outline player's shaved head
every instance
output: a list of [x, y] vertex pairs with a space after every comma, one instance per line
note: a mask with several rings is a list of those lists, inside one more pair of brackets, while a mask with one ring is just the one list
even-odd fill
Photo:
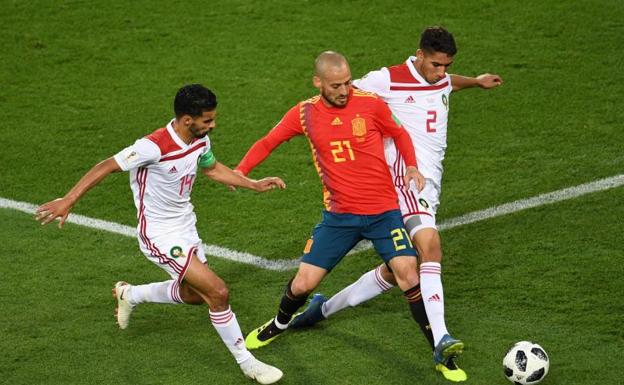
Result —
[[325, 104], [329, 106], [343, 108], [347, 103], [349, 94], [351, 87], [351, 72], [347, 61], [345, 57], [339, 53], [332, 51], [325, 51], [318, 56], [315, 61], [315, 74], [313, 78], [313, 85], [318, 88]]
[[332, 51], [325, 51], [318, 56], [315, 61], [315, 75], [321, 77], [325, 77], [328, 71], [336, 71], [346, 67], [348, 68], [348, 63], [346, 59], [342, 54]]

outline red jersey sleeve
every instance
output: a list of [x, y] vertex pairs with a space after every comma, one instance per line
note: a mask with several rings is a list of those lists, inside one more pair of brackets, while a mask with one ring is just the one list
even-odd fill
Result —
[[286, 113], [278, 124], [265, 136], [256, 142], [248, 151], [235, 169], [246, 175], [269, 156], [271, 152], [281, 144], [295, 136], [303, 134], [303, 129], [301, 125], [300, 112], [300, 107], [298, 103]]
[[411, 139], [405, 128], [395, 120], [389, 107], [381, 99], [377, 99], [377, 114], [376, 114], [380, 129], [384, 136], [392, 137], [401, 155], [403, 156], [406, 166], [417, 166], [415, 152]]

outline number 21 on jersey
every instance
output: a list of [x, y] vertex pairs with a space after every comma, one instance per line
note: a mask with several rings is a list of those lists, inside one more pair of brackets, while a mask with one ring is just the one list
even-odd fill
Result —
[[391, 231], [392, 238], [396, 252], [407, 248], [407, 244], [409, 247], [413, 247], [411, 240], [405, 228], [398, 228]]
[[334, 141], [330, 142], [331, 150], [335, 164], [349, 160], [354, 160], [354, 153], [352, 149], [351, 144], [349, 140], [344, 140], [342, 141]]

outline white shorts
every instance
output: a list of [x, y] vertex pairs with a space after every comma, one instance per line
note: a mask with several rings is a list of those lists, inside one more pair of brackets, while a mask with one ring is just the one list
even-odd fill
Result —
[[197, 233], [196, 229], [192, 228], [182, 232], [178, 231], [155, 236], [151, 236], [145, 232], [139, 233], [139, 244], [141, 250], [147, 259], [166, 271], [171, 277], [181, 283], [183, 279], [193, 254], [196, 254], [201, 263], [205, 263], [206, 259], [202, 242]]
[[418, 192], [415, 186], [411, 186], [407, 191], [400, 187], [395, 186], [399, 199], [399, 204], [405, 226], [411, 238], [418, 231], [424, 228], [432, 228], [437, 230], [436, 221], [436, 214], [439, 202], [440, 191], [438, 185], [434, 183], [431, 179], [426, 179], [426, 184], [422, 191]]
[[403, 160], [395, 149], [390, 149], [386, 146], [386, 157], [397, 195], [400, 209], [406, 229], [411, 238], [418, 231], [424, 228], [432, 228], [437, 230], [436, 223], [436, 213], [439, 206], [440, 190], [440, 183], [428, 178], [422, 191], [418, 192], [416, 186], [412, 183], [407, 191], [404, 187], [404, 182], [405, 168]]

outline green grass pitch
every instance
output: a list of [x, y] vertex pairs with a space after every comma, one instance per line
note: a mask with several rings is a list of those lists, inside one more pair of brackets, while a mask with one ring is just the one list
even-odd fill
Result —
[[[450, 72], [468, 75], [500, 73], [505, 85], [492, 91], [466, 90], [452, 96], [440, 222], [473, 211], [624, 173], [622, 121], [624, 5], [621, 1], [509, 1], [433, 2], [225, 1], [221, 2], [107, 1], [4, 1], [0, 7], [0, 197], [37, 204], [62, 195], [91, 166], [171, 119], [174, 92], [185, 83], [200, 82], [212, 88], [219, 96], [218, 125], [211, 137], [218, 160], [233, 167], [253, 142], [269, 130], [293, 104], [316, 93], [311, 84], [312, 62], [319, 52], [332, 48], [347, 55], [355, 78], [382, 66], [400, 63], [415, 51], [421, 29], [439, 23], [453, 32], [460, 48]], [[451, 331], [467, 343], [459, 364], [469, 373], [469, 384], [508, 384], [502, 373], [502, 357], [511, 343], [528, 338], [541, 344], [551, 356], [551, 371], [542, 384], [623, 384], [620, 355], [624, 347], [623, 186], [442, 232], [447, 322]], [[143, 283], [168, 277], [140, 254], [136, 240], [74, 225], [42, 227], [24, 213], [0, 208], [0, 306], [0, 384], [236, 384], [247, 383], [210, 324], [206, 307], [145, 305], [138, 308], [127, 331], [117, 330], [110, 290], [116, 280]], [[397, 289], [358, 308], [346, 310], [313, 330], [288, 333], [255, 355], [285, 371], [282, 384], [446, 384], [433, 369], [431, 355]], [[228, 189], [200, 178], [195, 185], [193, 197], [203, 241], [273, 259], [297, 258], [321, 211], [321, 190], [305, 140], [298, 138], [280, 147], [252, 176], [276, 175], [285, 178], [288, 190], [261, 195]], [[275, 272], [209, 257], [212, 268], [229, 283], [232, 306], [245, 333], [273, 316], [283, 287], [293, 272]], [[114, 175], [84, 197], [72, 212], [135, 226], [135, 212], [125, 175]], [[318, 288], [330, 295], [379, 262], [372, 250], [349, 256]]]

